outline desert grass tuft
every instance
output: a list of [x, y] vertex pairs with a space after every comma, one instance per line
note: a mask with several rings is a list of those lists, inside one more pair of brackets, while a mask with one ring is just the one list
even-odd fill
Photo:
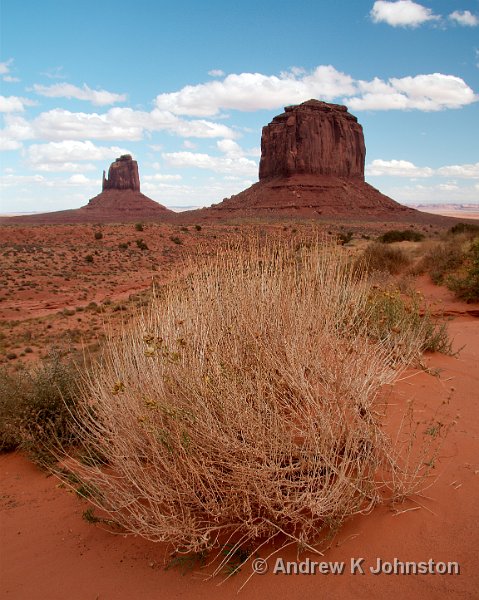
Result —
[[93, 500], [127, 530], [150, 540], [169, 542], [179, 557], [223, 551], [222, 567], [234, 556], [234, 572], [269, 540], [278, 538], [309, 548], [339, 527], [351, 515], [368, 512], [378, 503], [417, 489], [428, 468], [402, 461], [395, 442], [386, 435], [378, 402], [383, 386], [392, 382], [422, 351], [424, 337], [420, 322], [400, 333], [370, 332], [377, 310], [367, 276], [359, 274], [342, 247], [319, 240], [309, 245], [252, 242], [221, 249], [214, 258], [192, 260], [186, 280], [159, 289], [150, 307], [134, 319], [117, 337], [110, 335], [104, 359], [85, 381], [84, 399], [78, 406], [77, 436], [94, 456], [102, 457], [102, 462], [68, 459], [69, 467], [86, 484], [99, 491]]

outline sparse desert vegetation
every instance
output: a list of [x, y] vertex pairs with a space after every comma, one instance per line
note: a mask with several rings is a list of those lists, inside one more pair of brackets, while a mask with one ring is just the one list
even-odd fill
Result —
[[303, 244], [251, 243], [220, 250], [216, 256], [189, 267], [187, 278], [157, 290], [152, 306], [137, 314], [121, 332], [109, 336], [103, 360], [86, 380], [75, 435], [84, 446], [82, 453], [102, 457], [101, 462], [67, 459], [74, 476], [95, 492], [92, 500], [123, 527], [150, 540], [168, 542], [172, 549], [185, 555], [211, 552], [233, 540], [234, 550], [244, 550], [244, 561], [278, 536], [284, 545], [294, 541], [301, 547], [311, 547], [337, 530], [347, 517], [367, 511], [382, 501], [400, 499], [420, 490], [434, 461], [434, 451], [427, 445], [429, 469], [421, 452], [412, 461], [409, 438], [398, 443], [385, 432], [383, 411], [380, 407], [381, 389], [392, 382], [427, 349], [448, 350], [447, 332], [419, 314], [419, 304], [410, 304], [384, 290], [379, 293], [365, 274], [359, 276], [350, 255], [333, 241]]

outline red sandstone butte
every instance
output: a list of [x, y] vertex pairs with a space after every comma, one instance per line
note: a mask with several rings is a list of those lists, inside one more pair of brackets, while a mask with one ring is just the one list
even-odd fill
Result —
[[108, 172], [108, 178], [105, 177], [105, 171], [103, 171], [103, 182], [102, 189], [103, 191], [111, 189], [120, 190], [131, 190], [139, 192], [140, 190], [140, 182], [137, 161], [133, 160], [129, 154], [121, 156], [112, 163]]
[[131, 155], [122, 155], [111, 164], [107, 179], [103, 170], [103, 179], [102, 192], [93, 198], [89, 200], [88, 204], [80, 208], [55, 212], [4, 218], [0, 219], [0, 223], [8, 224], [25, 223], [37, 224], [62, 223], [84, 223], [91, 222], [98, 223], [131, 222], [145, 220], [160, 221], [167, 221], [175, 213], [162, 205], [146, 196], [140, 192], [140, 181], [137, 161], [133, 160]]
[[262, 154], [259, 169], [259, 180], [263, 181], [274, 178], [305, 174], [364, 179], [364, 165], [366, 151], [362, 127], [354, 116], [350, 114], [345, 106], [327, 103], [314, 100], [310, 100], [297, 106], [287, 106], [283, 114], [275, 117], [270, 124], [263, 128], [261, 143]]
[[316, 100], [310, 100], [301, 104], [286, 107], [284, 113], [277, 116], [263, 129], [261, 143], [261, 157], [259, 169], [259, 182], [240, 193], [199, 213], [206, 218], [222, 219], [227, 213], [244, 218], [271, 215], [300, 218], [327, 218], [404, 221], [423, 221], [434, 217], [421, 215], [416, 211], [400, 204], [382, 194], [364, 181], [365, 145], [362, 127], [345, 106], [327, 103]]

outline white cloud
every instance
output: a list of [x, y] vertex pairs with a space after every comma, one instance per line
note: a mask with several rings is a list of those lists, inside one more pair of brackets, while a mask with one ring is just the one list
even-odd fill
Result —
[[404, 160], [388, 160], [376, 159], [366, 166], [366, 176], [383, 176], [404, 177], [413, 179], [418, 178], [427, 178], [435, 176], [465, 179], [479, 179], [479, 163], [472, 164], [454, 165], [445, 166], [435, 169], [428, 167], [419, 167], [408, 161]]
[[158, 95], [156, 99], [156, 107], [171, 114], [197, 116], [216, 115], [223, 109], [232, 109], [246, 111], [277, 108], [315, 98], [331, 101], [340, 97], [352, 110], [403, 110], [414, 109], [428, 111], [459, 107], [472, 103], [478, 99], [471, 88], [459, 77], [439, 73], [425, 74], [400, 78], [392, 78], [386, 81], [376, 78], [370, 81], [355, 80], [349, 75], [340, 72], [331, 66], [319, 66], [309, 74], [296, 67], [278, 76], [268, 76], [257, 73], [230, 74], [221, 81], [214, 81], [192, 86], [187, 86], [176, 92]]
[[188, 149], [191, 150], [196, 148], [196, 144], [190, 140], [186, 139], [183, 143], [183, 146]]
[[147, 175], [142, 177], [142, 180], [153, 182], [158, 181], [177, 181], [182, 179], [182, 176], [177, 174], [169, 174], [157, 173], [153, 175]]
[[468, 26], [473, 27], [479, 25], [479, 17], [473, 14], [469, 10], [462, 11], [456, 10], [449, 15], [449, 19], [462, 26]]
[[63, 72], [63, 66], [58, 66], [49, 69], [45, 72], [40, 73], [50, 79], [64, 79], [67, 77], [66, 76]]
[[222, 157], [213, 156], [203, 153], [181, 152], [176, 152], [172, 153], [163, 153], [162, 156], [169, 165], [178, 168], [186, 168], [191, 167], [210, 170], [219, 173], [240, 175], [257, 178], [258, 166], [256, 162], [248, 158], [242, 157], [220, 156]]
[[99, 171], [98, 167], [97, 167], [91, 163], [74, 163], [70, 162], [60, 163], [39, 163], [37, 162], [32, 166], [36, 171], [52, 173], [63, 172], [78, 173], [82, 173], [86, 171]]
[[212, 116], [218, 114], [221, 109], [232, 109], [244, 111], [252, 111], [260, 109], [273, 109], [283, 105], [302, 102], [312, 98], [321, 98], [327, 101], [339, 96], [354, 94], [355, 90], [353, 80], [350, 76], [338, 71], [332, 66], [319, 66], [309, 75], [297, 69], [271, 76], [255, 73], [230, 74], [221, 81], [212, 81], [194, 86], [189, 85], [177, 92], [161, 94], [156, 97], [156, 105], [159, 109], [182, 115], [197, 116]]
[[59, 83], [48, 86], [34, 84], [33, 88], [36, 93], [43, 96], [55, 98], [74, 98], [80, 100], [88, 101], [95, 105], [103, 106], [125, 101], [127, 97], [126, 94], [120, 94], [114, 93], [104, 90], [93, 90], [84, 84], [82, 88], [66, 83]]
[[32, 106], [36, 104], [35, 102], [29, 99], [21, 97], [13, 96], [0, 96], [0, 112], [7, 113], [18, 112], [22, 112], [25, 110], [25, 106]]
[[396, 1], [376, 0], [370, 13], [372, 20], [376, 23], [383, 22], [394, 27], [417, 27], [422, 24], [429, 21], [436, 21], [440, 19], [440, 16], [434, 14], [432, 10], [417, 3], [410, 0], [398, 0]]
[[437, 170], [438, 175], [447, 177], [451, 177], [469, 179], [479, 179], [479, 162], [474, 164], [452, 165], [442, 167]]
[[85, 175], [81, 174], [74, 174], [66, 181], [69, 183], [75, 185], [82, 185], [92, 182]]
[[0, 75], [5, 82], [10, 83], [15, 83], [20, 81], [20, 79], [11, 75], [10, 72], [10, 67], [13, 62], [12, 58], [8, 60], [3, 62], [0, 62]]
[[95, 170], [94, 165], [83, 165], [78, 163], [78, 161], [87, 161], [102, 160], [111, 161], [120, 155], [130, 153], [129, 150], [115, 146], [109, 147], [96, 146], [90, 141], [83, 142], [74, 140], [67, 140], [60, 142], [52, 142], [45, 144], [34, 144], [30, 146], [26, 152], [27, 161], [30, 168], [44, 172], [81, 172], [87, 170]]
[[169, 112], [156, 109], [150, 112], [139, 111], [124, 107], [116, 107], [103, 114], [94, 113], [72, 112], [61, 109], [55, 109], [41, 114], [32, 121], [32, 126], [37, 136], [43, 139], [58, 140], [80, 140], [89, 139], [138, 141], [142, 139], [147, 131], [168, 131], [183, 137], [194, 137], [203, 138], [226, 137], [230, 138], [237, 137], [236, 133], [225, 125], [203, 120], [183, 120]]
[[21, 149], [22, 145], [19, 141], [9, 138], [6, 136], [0, 134], [0, 151], [7, 151]]
[[9, 60], [2, 62], [0, 62], [0, 75], [3, 75], [1, 76], [8, 74], [10, 71], [10, 66], [13, 62], [13, 59], [9, 59]]
[[225, 73], [223, 70], [219, 69], [213, 69], [209, 71], [208, 70], [208, 75], [212, 76], [213, 77], [221, 77], [225, 75]]
[[407, 186], [383, 188], [382, 192], [400, 202], [407, 204], [433, 204], [456, 203], [477, 203], [478, 195], [478, 190], [476, 186], [466, 186], [462, 187], [447, 183], [440, 183], [442, 184], [426, 185], [419, 184], [412, 186]]
[[434, 173], [434, 170], [428, 167], [418, 167], [411, 162], [403, 160], [388, 160], [376, 159], [366, 166], [366, 175], [371, 176], [389, 176], [415, 178], [431, 177]]
[[475, 102], [478, 98], [470, 87], [459, 77], [437, 73], [398, 78], [391, 78], [386, 82], [377, 78], [371, 81], [359, 81], [358, 85], [361, 95], [344, 100], [352, 110], [401, 110], [414, 109], [426, 111], [436, 111], [448, 108], [457, 108]]

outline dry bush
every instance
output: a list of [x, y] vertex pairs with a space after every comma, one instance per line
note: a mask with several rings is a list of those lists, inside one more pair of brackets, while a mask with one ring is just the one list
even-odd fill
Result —
[[357, 260], [358, 266], [365, 269], [372, 274], [374, 271], [381, 272], [386, 272], [393, 275], [399, 273], [410, 264], [410, 259], [402, 249], [377, 242], [368, 245], [362, 254]]
[[306, 548], [340, 526], [347, 517], [370, 510], [377, 502], [414, 489], [423, 473], [417, 463], [406, 470], [384, 429], [377, 399], [383, 385], [392, 382], [419, 352], [423, 333], [420, 325], [401, 338], [402, 348], [369, 337], [371, 308], [369, 283], [348, 262], [343, 248], [318, 242], [306, 247], [263, 243], [226, 249], [200, 266], [192, 266], [186, 280], [160, 290], [151, 307], [117, 338], [110, 337], [104, 361], [88, 380], [78, 425], [78, 434], [95, 460], [81, 462], [70, 457], [69, 466], [94, 492], [94, 501], [127, 530], [151, 540], [169, 542], [177, 552], [200, 553], [217, 549], [234, 540], [234, 546], [256, 549], [277, 536]]

